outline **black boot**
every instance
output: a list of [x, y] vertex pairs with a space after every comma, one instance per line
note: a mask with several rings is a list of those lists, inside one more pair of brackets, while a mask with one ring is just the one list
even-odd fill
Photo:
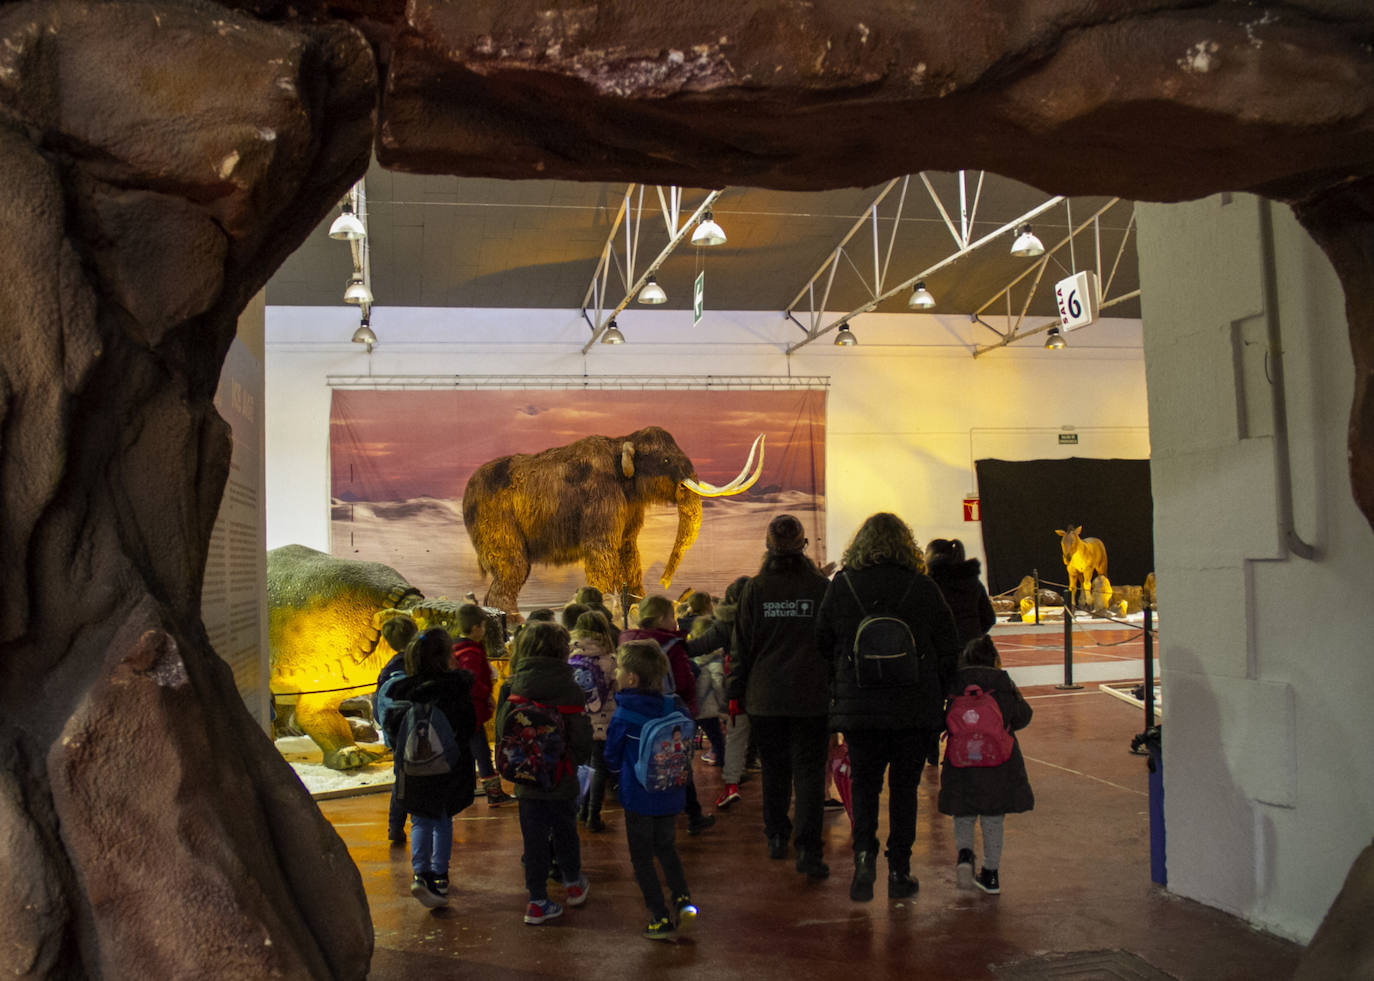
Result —
[[606, 787], [606, 774], [599, 770], [594, 770], [590, 783], [588, 796], [584, 805], [584, 823], [590, 832], [603, 832], [607, 827], [601, 816]]
[[829, 866], [822, 859], [822, 854], [819, 849], [798, 847], [795, 870], [813, 880], [821, 880], [827, 878], [830, 873]]
[[915, 894], [920, 886], [917, 879], [909, 875], [909, 856], [898, 858], [889, 855], [888, 898], [906, 898]]
[[859, 902], [871, 901], [873, 897], [873, 888], [876, 877], [876, 854], [869, 852], [857, 852], [855, 856], [855, 869], [850, 891], [851, 900]]

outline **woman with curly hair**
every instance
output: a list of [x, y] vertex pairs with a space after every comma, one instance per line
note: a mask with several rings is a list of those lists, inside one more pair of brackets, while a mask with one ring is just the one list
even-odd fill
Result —
[[[908, 526], [895, 514], [883, 512], [870, 516], [857, 531], [843, 556], [842, 567], [826, 590], [816, 620], [817, 648], [830, 658], [830, 730], [842, 732], [849, 751], [852, 781], [854, 874], [849, 896], [856, 901], [871, 901], [876, 872], [878, 809], [885, 771], [889, 782], [888, 893], [892, 899], [915, 894], [919, 883], [910, 874], [910, 854], [915, 838], [917, 790], [925, 763], [943, 725], [944, 696], [954, 676], [960, 647], [953, 617], [938, 587], [924, 572], [923, 556]], [[915, 647], [904, 675], [874, 677], [856, 663], [855, 639], [864, 618], [877, 615], [900, 619], [910, 631]]]

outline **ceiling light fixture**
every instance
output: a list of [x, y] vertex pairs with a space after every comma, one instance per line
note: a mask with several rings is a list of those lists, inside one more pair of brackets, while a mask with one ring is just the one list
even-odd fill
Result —
[[691, 236], [691, 243], [695, 246], [717, 246], [725, 243], [727, 239], [720, 225], [716, 223], [711, 212], [707, 211]]
[[355, 272], [350, 278], [346, 286], [344, 297], [345, 302], [356, 305], [369, 304], [373, 301], [373, 295], [365, 282], [362, 274]]
[[921, 281], [916, 283], [908, 302], [908, 307], [912, 309], [927, 310], [934, 308], [936, 304], [935, 297], [925, 288], [925, 283]]
[[363, 317], [359, 326], [352, 336], [352, 343], [366, 344], [370, 347], [377, 342], [377, 337], [370, 325], [370, 317]]
[[352, 241], [362, 240], [367, 236], [366, 228], [355, 214], [351, 202], [345, 201], [342, 205], [340, 214], [332, 223], [329, 232], [330, 237], [337, 240]]
[[848, 323], [842, 323], [839, 327], [836, 337], [833, 343], [837, 346], [853, 346], [858, 343], [857, 339], [850, 329]]
[[650, 305], [659, 305], [667, 302], [666, 293], [656, 280], [656, 276], [650, 275], [638, 295], [638, 302]]
[[601, 343], [614, 345], [626, 343], [625, 337], [618, 327], [616, 321], [612, 320], [607, 329], [602, 336]]
[[1030, 224], [1024, 224], [1018, 231], [1017, 237], [1013, 243], [1010, 251], [1013, 256], [1022, 257], [1037, 257], [1043, 255], [1045, 250], [1042, 241], [1033, 233]]
[[1067, 343], [1060, 331], [1058, 327], [1050, 327], [1044, 345], [1045, 349], [1054, 350], [1059, 350], [1066, 347]]

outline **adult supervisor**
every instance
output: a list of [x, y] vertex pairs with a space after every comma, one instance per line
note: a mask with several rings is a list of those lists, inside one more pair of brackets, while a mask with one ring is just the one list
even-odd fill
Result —
[[[831, 657], [829, 728], [842, 733], [849, 752], [852, 780], [854, 873], [850, 894], [854, 901], [871, 901], [876, 873], [878, 808], [885, 770], [889, 782], [888, 892], [891, 899], [914, 895], [919, 883], [910, 873], [910, 854], [915, 838], [917, 790], [925, 762], [943, 726], [944, 695], [955, 675], [959, 645], [954, 619], [938, 587], [923, 571], [923, 557], [909, 527], [893, 513], [879, 512], [866, 519], [843, 554], [842, 567], [828, 586], [817, 616], [817, 647]], [[883, 628], [904, 634], [901, 623], [911, 632], [907, 657], [895, 657], [898, 645], [874, 648]], [[865, 620], [873, 617], [891, 617], [886, 623]]]

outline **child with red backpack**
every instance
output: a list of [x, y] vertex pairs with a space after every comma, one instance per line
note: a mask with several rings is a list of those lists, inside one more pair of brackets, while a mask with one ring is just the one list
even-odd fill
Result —
[[[1002, 849], [1004, 815], [1032, 810], [1035, 803], [1019, 744], [1013, 733], [1030, 723], [1032, 710], [1002, 667], [992, 638], [984, 635], [971, 640], [962, 652], [947, 714], [947, 740], [938, 801], [939, 812], [953, 816], [957, 854], [956, 873], [960, 889], [976, 887], [988, 894], [1000, 894], [999, 869]], [[974, 823], [982, 824], [984, 855], [981, 870], [974, 876]]]
[[569, 906], [580, 906], [587, 898], [589, 882], [581, 872], [579, 841], [576, 822], [577, 766], [591, 759], [592, 728], [585, 711], [585, 697], [568, 662], [570, 647], [568, 632], [558, 623], [528, 622], [516, 640], [511, 679], [502, 687], [495, 724], [499, 737], [497, 769], [514, 783], [524, 849], [525, 882], [530, 896], [523, 922], [534, 926], [562, 915], [564, 907], [548, 898], [547, 881], [552, 857], [557, 861]]
[[[676, 815], [684, 809], [691, 764], [691, 744], [694, 726], [680, 697], [663, 694], [663, 679], [670, 667], [657, 642], [639, 639], [622, 645], [618, 654], [618, 683], [617, 706], [608, 729], [604, 756], [607, 767], [620, 773], [620, 796], [632, 866], [651, 918], [642, 935], [650, 940], [673, 941], [679, 932], [689, 929], [697, 916], [674, 840]], [[655, 867], [655, 858], [661, 866], [670, 891], [676, 922], [670, 915]]]

